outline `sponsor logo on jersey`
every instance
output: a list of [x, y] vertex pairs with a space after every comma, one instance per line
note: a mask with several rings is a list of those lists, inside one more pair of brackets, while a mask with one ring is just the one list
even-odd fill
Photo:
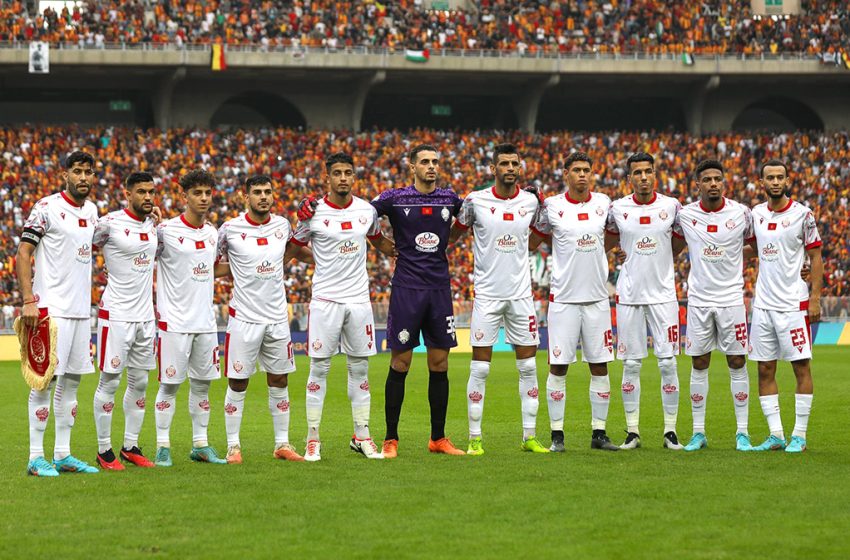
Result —
[[764, 261], [771, 261], [769, 262], [777, 261], [779, 257], [779, 248], [772, 243], [768, 243], [762, 248], [761, 257]]
[[563, 211], [558, 211], [558, 216], [562, 218], [564, 213]]
[[339, 243], [334, 250], [338, 258], [345, 260], [355, 258], [360, 252], [360, 245], [357, 241], [351, 240], [346, 240]]
[[194, 281], [205, 282], [210, 279], [210, 269], [206, 263], [200, 262], [192, 269]]
[[598, 240], [597, 236], [590, 234], [585, 234], [576, 240], [576, 247], [577, 251], [582, 252], [592, 252], [597, 250], [598, 246]]
[[244, 232], [240, 234], [240, 236], [244, 242], [245, 238], [246, 240], [247, 234]]
[[496, 239], [495, 246], [496, 251], [503, 253], [515, 253], [518, 249], [518, 239], [516, 236], [509, 234], [504, 234]]
[[404, 208], [403, 211], [406, 217], [407, 216], [408, 216], [410, 212], [410, 208]]
[[410, 339], [410, 335], [407, 329], [403, 329], [398, 333], [397, 337], [399, 341], [403, 344], [406, 344]]
[[64, 212], [60, 212], [60, 215], [63, 220], [64, 220], [66, 215], [65, 214]]
[[130, 230], [127, 228], [124, 229], [125, 236], [129, 236]]
[[85, 243], [77, 249], [77, 253], [74, 259], [80, 263], [87, 264], [91, 262], [91, 246]]
[[636, 242], [635, 248], [637, 253], [643, 255], [652, 255], [657, 253], [658, 247], [658, 241], [654, 238], [650, 236], [645, 236]]
[[702, 260], [706, 262], [715, 263], [723, 260], [725, 253], [725, 249], [722, 247], [712, 243], [707, 245], [703, 250], [700, 256]]
[[424, 232], [416, 236], [415, 241], [417, 251], [430, 253], [435, 252], [439, 249], [440, 239], [437, 235], [431, 232]]
[[475, 403], [479, 403], [483, 400], [483, 396], [480, 392], [476, 391], [475, 391], [468, 393], [468, 397], [471, 402]]
[[138, 270], [139, 268], [142, 271], [146, 271], [150, 268], [152, 261], [150, 257], [146, 252], [142, 252], [133, 258], [133, 268]]
[[265, 260], [256, 266], [256, 271], [257, 275], [265, 276], [266, 277], [275, 273], [276, 269], [275, 265], [271, 261]]

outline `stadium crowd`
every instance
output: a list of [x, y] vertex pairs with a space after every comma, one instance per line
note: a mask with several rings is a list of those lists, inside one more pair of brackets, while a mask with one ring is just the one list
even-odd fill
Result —
[[[61, 157], [76, 148], [91, 152], [98, 163], [99, 184], [93, 196], [101, 214], [122, 206], [121, 180], [134, 170], [152, 172], [160, 187], [159, 203], [166, 216], [176, 215], [181, 208], [178, 178], [189, 169], [204, 165], [220, 179], [210, 219], [217, 225], [243, 211], [240, 187], [249, 174], [268, 173], [280, 187], [274, 212], [293, 218], [297, 204], [306, 194], [322, 190], [323, 160], [331, 152], [344, 151], [354, 155], [359, 179], [356, 192], [366, 199], [410, 181], [405, 154], [413, 144], [425, 142], [436, 145], [443, 155], [442, 182], [462, 194], [490, 184], [489, 163], [495, 143], [508, 140], [518, 145], [524, 156], [524, 182], [538, 185], [548, 196], [562, 189], [562, 160], [572, 149], [586, 151], [594, 160], [595, 188], [615, 198], [631, 192], [625, 179], [624, 162], [630, 153], [641, 150], [656, 155], [658, 190], [689, 203], [696, 193], [690, 177], [698, 161], [710, 157], [720, 159], [727, 169], [728, 196], [754, 207], [764, 196], [757, 182], [759, 163], [776, 156], [790, 162], [794, 198], [808, 204], [815, 213], [824, 243], [825, 279], [824, 296], [850, 296], [850, 230], [848, 204], [850, 197], [850, 133], [794, 134], [744, 136], [736, 133], [698, 137], [682, 133], [615, 132], [527, 134], [515, 131], [506, 135], [493, 131], [459, 132], [419, 130], [409, 132], [375, 131], [356, 133], [278, 129], [244, 129], [227, 132], [188, 129], [156, 130], [38, 126], [0, 128], [0, 259], [0, 306], [20, 305], [14, 274], [14, 257], [22, 225], [35, 201], [61, 188]], [[453, 271], [453, 292], [459, 301], [472, 299], [472, 256], [469, 238], [450, 248], [449, 261]], [[369, 263], [373, 301], [387, 300], [392, 262], [372, 251]], [[305, 265], [292, 264], [288, 279], [291, 302], [309, 302], [311, 284]], [[94, 301], [98, 301], [107, 277], [100, 256], [95, 263]], [[678, 261], [677, 282], [680, 298], [685, 298], [688, 262], [685, 256]], [[536, 286], [536, 298], [544, 303], [548, 295], [545, 274], [539, 274]], [[745, 290], [752, 295], [756, 270], [747, 269]], [[217, 302], [227, 302], [228, 284], [218, 285]], [[616, 281], [616, 265], [612, 259], [611, 285]]]
[[531, 1], [481, 0], [472, 3], [474, 10], [434, 10], [423, 0], [367, 1], [300, 0], [282, 3], [265, 0], [132, 0], [124, 3], [113, 0], [85, 0], [82, 8], [29, 12], [25, 2], [17, 0], [0, 4], [0, 41], [15, 42], [38, 40], [100, 48], [106, 43], [201, 44], [217, 42], [230, 45], [289, 46], [321, 46], [340, 49], [358, 46], [425, 49], [500, 49], [525, 53], [633, 52], [715, 54], [738, 53], [751, 54], [793, 52], [808, 53], [834, 63], [850, 37], [850, 10], [843, 0], [802, 0], [803, 15], [776, 18], [753, 16], [749, 2], [737, 0], [704, 0], [700, 2], [677, 2], [673, 0], [573, 0], [547, 2]]

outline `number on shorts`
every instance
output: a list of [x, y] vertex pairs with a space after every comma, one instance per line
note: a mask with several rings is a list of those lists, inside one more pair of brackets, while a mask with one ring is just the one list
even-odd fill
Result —
[[536, 317], [534, 316], [530, 316], [528, 317], [529, 323], [529, 332], [532, 333], [536, 333], [537, 331]]
[[367, 324], [365, 328], [366, 332], [366, 334], [369, 338], [372, 343], [374, 343], [373, 328], [372, 324]]
[[452, 316], [446, 316], [447, 325], [447, 329], [446, 333], [449, 334], [454, 335], [456, 331], [455, 324], [455, 318], [452, 314]]
[[668, 340], [669, 343], [677, 344], [679, 340], [679, 325], [674, 325], [667, 328], [667, 332]]
[[746, 323], [734, 324], [736, 342], [737, 341], [742, 343], [742, 344], [746, 342], [747, 338], [747, 334]]
[[800, 347], [806, 345], [806, 336], [805, 332], [803, 328], [795, 328], [790, 331], [792, 345], [796, 347]]
[[604, 332], [604, 342], [603, 346], [606, 347], [612, 347], [613, 345], [613, 334], [611, 329], [608, 330]]

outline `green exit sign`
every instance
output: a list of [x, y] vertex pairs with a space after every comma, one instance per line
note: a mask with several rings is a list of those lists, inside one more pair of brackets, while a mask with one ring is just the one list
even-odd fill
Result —
[[766, 7], [771, 6], [779, 7], [781, 8], [783, 4], [783, 0], [765, 0], [765, 5]]
[[450, 105], [431, 105], [431, 116], [452, 116], [452, 109]]
[[132, 102], [125, 100], [114, 100], [109, 102], [110, 111], [132, 111]]

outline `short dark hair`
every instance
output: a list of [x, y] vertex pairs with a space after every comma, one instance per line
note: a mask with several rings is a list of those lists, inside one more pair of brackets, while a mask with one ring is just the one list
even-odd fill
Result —
[[95, 162], [93, 156], [86, 152], [80, 151], [79, 150], [71, 153], [66, 157], [65, 162], [65, 169], [71, 169], [76, 163], [87, 163], [94, 168]]
[[706, 159], [699, 162], [696, 168], [695, 173], [695, 178], [699, 180], [701, 173], [707, 170], [714, 169], [719, 170], [722, 174], [724, 171], [723, 166], [718, 160], [710, 159]]
[[272, 184], [272, 180], [269, 176], [260, 174], [262, 175], [255, 175], [248, 177], [245, 183], [246, 192], [250, 192], [252, 187], [262, 185], [268, 184]]
[[626, 169], [627, 173], [631, 174], [631, 167], [633, 163], [644, 162], [649, 162], [654, 170], [654, 157], [648, 153], [644, 152], [636, 152], [630, 156], [627, 160], [626, 165]]
[[569, 170], [572, 164], [576, 162], [586, 162], [592, 166], [592, 161], [588, 154], [579, 150], [568, 155], [564, 162], [564, 169]]
[[495, 146], [493, 150], [493, 162], [496, 163], [500, 155], [515, 155], [519, 156], [519, 152], [517, 148], [514, 144], [508, 143], [500, 143]]
[[411, 163], [416, 163], [418, 156], [420, 152], [428, 151], [439, 152], [433, 145], [427, 144], [419, 144], [409, 151], [409, 158]]
[[786, 163], [778, 159], [774, 158], [762, 163], [760, 170], [760, 177], [764, 178], [763, 177], [765, 168], [769, 166], [775, 166], [779, 167], [780, 165], [784, 170], [787, 177], [788, 173], [788, 169]]
[[216, 182], [214, 176], [205, 170], [201, 169], [195, 169], [188, 172], [179, 179], [179, 184], [184, 191], [188, 190], [194, 187], [203, 186], [215, 187]]
[[134, 172], [126, 177], [125, 182], [125, 186], [127, 189], [131, 189], [138, 184], [145, 183], [150, 183], [154, 182], [153, 176], [149, 173], [145, 172]]
[[348, 154], [341, 152], [336, 152], [327, 157], [325, 161], [325, 166], [327, 171], [330, 171], [331, 167], [335, 164], [341, 163], [351, 165], [353, 168], [354, 164], [354, 159]]

